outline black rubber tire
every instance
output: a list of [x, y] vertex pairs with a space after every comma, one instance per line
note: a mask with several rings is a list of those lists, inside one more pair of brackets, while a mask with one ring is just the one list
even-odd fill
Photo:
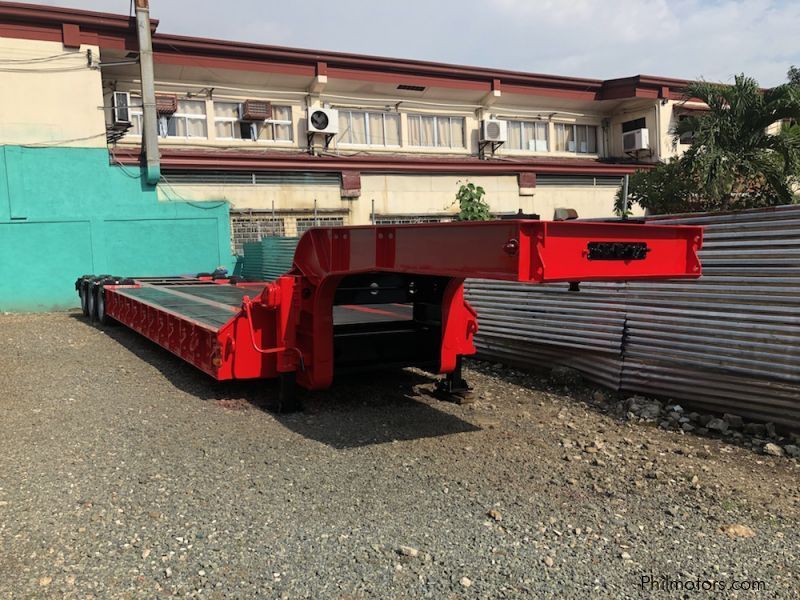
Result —
[[88, 288], [89, 282], [85, 280], [79, 283], [79, 294], [82, 314], [86, 317], [90, 316], [89, 315], [88, 298]]
[[96, 292], [97, 287], [94, 282], [89, 282], [87, 286], [87, 305], [88, 317], [93, 324], [97, 319]]
[[105, 309], [105, 292], [102, 284], [95, 287], [95, 304], [96, 318], [98, 323], [103, 326], [109, 326], [114, 324], [115, 320], [107, 315]]

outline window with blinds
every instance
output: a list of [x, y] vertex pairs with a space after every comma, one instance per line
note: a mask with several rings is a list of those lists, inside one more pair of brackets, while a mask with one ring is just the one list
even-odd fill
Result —
[[465, 148], [465, 121], [463, 117], [434, 115], [410, 114], [407, 116], [408, 122], [408, 145], [419, 147], [446, 148]]
[[339, 125], [338, 144], [345, 144], [379, 146], [400, 146], [400, 117], [399, 113], [339, 109]]
[[572, 152], [580, 154], [597, 154], [597, 127], [592, 125], [581, 125], [557, 123], [555, 126], [555, 150], [561, 152]]
[[529, 121], [507, 120], [508, 136], [505, 145], [506, 149], [545, 152], [549, 150], [548, 137], [548, 123], [541, 121]]

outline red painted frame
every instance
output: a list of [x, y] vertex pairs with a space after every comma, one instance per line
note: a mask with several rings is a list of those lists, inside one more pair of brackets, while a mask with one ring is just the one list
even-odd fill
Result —
[[[476, 353], [472, 338], [478, 329], [477, 314], [464, 299], [463, 284], [466, 277], [535, 283], [566, 281], [622, 281], [635, 279], [698, 278], [702, 272], [697, 252], [702, 246], [702, 227], [610, 223], [519, 221], [505, 221], [324, 228], [311, 229], [299, 241], [291, 271], [263, 288], [260, 293], [245, 297], [241, 308], [218, 330], [190, 318], [124, 294], [125, 286], [106, 286], [106, 313], [219, 380], [276, 377], [279, 373], [297, 372], [297, 383], [308, 389], [324, 389], [332, 383], [334, 375], [333, 338], [334, 294], [344, 276], [361, 273], [402, 273], [450, 278], [442, 299], [442, 328], [439, 371], [446, 374], [455, 370], [457, 357]], [[587, 246], [593, 241], [646, 242], [649, 250], [644, 260], [589, 260]]]

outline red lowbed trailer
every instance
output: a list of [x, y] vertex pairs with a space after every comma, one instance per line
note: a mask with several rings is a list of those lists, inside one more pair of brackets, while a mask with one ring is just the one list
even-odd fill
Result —
[[447, 375], [441, 384], [444, 392], [456, 394], [467, 389], [461, 377], [461, 356], [474, 354], [473, 337], [478, 327], [477, 314], [463, 298], [463, 282], [468, 277], [532, 283], [567, 282], [576, 290], [578, 282], [700, 277], [701, 267], [697, 253], [702, 243], [702, 228], [618, 222], [556, 222], [507, 220], [485, 222], [320, 228], [309, 230], [299, 241], [291, 270], [273, 282], [256, 283], [209, 277], [129, 278], [83, 276], [76, 283], [85, 313], [102, 323], [117, 321], [147, 337], [218, 380], [281, 378], [281, 409], [295, 409], [294, 383], [312, 391], [330, 387], [335, 374], [375, 368], [417, 366]]

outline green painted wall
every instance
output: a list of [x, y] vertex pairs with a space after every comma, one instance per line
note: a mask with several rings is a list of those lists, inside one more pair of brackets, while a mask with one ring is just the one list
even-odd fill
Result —
[[233, 266], [230, 251], [229, 210], [226, 202], [164, 202], [158, 200], [155, 188], [144, 183], [138, 168], [124, 168], [110, 165], [106, 148], [35, 148], [3, 145], [0, 149], [0, 311], [28, 311], [60, 309], [77, 306], [73, 283], [83, 273], [109, 273], [122, 276], [166, 275], [209, 271], [220, 265]]

